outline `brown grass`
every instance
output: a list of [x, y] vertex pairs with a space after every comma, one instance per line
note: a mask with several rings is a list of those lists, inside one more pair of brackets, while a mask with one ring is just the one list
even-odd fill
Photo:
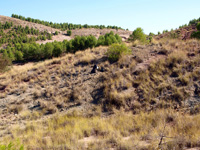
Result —
[[[199, 146], [199, 107], [198, 99], [200, 88], [199, 81], [200, 77], [199, 68], [199, 41], [192, 40], [188, 42], [163, 40], [151, 45], [138, 45], [132, 48], [132, 55], [123, 56], [117, 63], [110, 63], [104, 55], [107, 51], [107, 47], [100, 47], [82, 52], [78, 52], [74, 55], [72, 54], [38, 63], [28, 64], [23, 67], [14, 67], [0, 76], [0, 89], [1, 106], [5, 105], [0, 114], [3, 119], [2, 124], [8, 126], [3, 129], [5, 133], [2, 138], [5, 144], [9, 141], [15, 141], [18, 137], [27, 149], [47, 148], [80, 149], [134, 149], [157, 149], [165, 124], [164, 139], [160, 149], [182, 149], [186, 147], [192, 147]], [[105, 69], [103, 71], [99, 71], [95, 74], [90, 74], [94, 62]], [[159, 54], [159, 50], [167, 49], [167, 54]], [[13, 128], [12, 124], [20, 124]], [[23, 109], [19, 108], [16, 106], [23, 106]], [[12, 134], [6, 134], [8, 130]], [[8, 116], [14, 119], [7, 119]], [[88, 65], [79, 64], [84, 63]]]
[[[134, 116], [130, 113], [125, 112], [122, 110], [114, 110], [115, 114], [110, 116], [107, 118], [93, 117], [87, 118], [78, 113], [74, 113], [62, 116], [55, 115], [52, 119], [44, 120], [46, 121], [28, 123], [23, 129], [17, 126], [11, 130], [11, 136], [4, 137], [4, 141], [10, 140], [14, 140], [19, 137], [21, 142], [27, 149], [42, 148], [46, 148], [48, 147], [55, 148], [59, 146], [64, 147], [71, 149], [81, 149], [85, 148], [92, 149], [109, 147], [110, 148], [118, 149], [122, 148], [131, 149], [135, 146], [135, 149], [155, 149], [159, 147], [163, 149], [169, 149], [173, 148], [178, 149], [182, 149], [185, 147], [194, 147], [200, 145], [200, 141], [199, 136], [200, 132], [198, 124], [200, 123], [199, 116], [192, 116], [185, 114], [178, 113], [172, 110], [159, 110], [148, 113], [140, 113]], [[94, 137], [88, 141], [86, 145], [83, 139], [82, 142], [78, 141], [86, 137]], [[161, 135], [164, 135], [164, 139], [163, 143], [159, 146]]]

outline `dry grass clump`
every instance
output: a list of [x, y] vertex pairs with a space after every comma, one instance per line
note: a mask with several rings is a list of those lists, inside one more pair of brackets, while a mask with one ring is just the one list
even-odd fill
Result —
[[80, 58], [79, 63], [80, 64], [84, 64], [84, 65], [92, 63], [92, 62], [95, 58], [95, 55], [91, 53], [86, 53], [85, 55]]
[[51, 102], [43, 101], [45, 100], [40, 100], [38, 101], [40, 108], [41, 109], [43, 114], [53, 114], [57, 112], [57, 107], [53, 104]]
[[14, 104], [16, 105], [7, 106], [9, 107], [8, 111], [15, 114], [18, 114], [23, 111], [24, 106], [22, 105], [24, 104], [18, 105]]
[[[24, 147], [29, 149], [34, 148], [55, 148], [59, 146], [65, 147], [69, 149], [93, 149], [99, 146], [102, 148], [108, 148], [121, 149], [119, 148], [131, 149], [135, 146], [135, 149], [154, 149], [158, 148], [165, 149], [182, 149], [186, 147], [190, 148], [195, 147], [200, 145], [200, 141], [199, 136], [200, 132], [199, 127], [200, 119], [199, 115], [193, 116], [179, 113], [169, 109], [170, 110], [159, 110], [146, 113], [141, 112], [136, 115], [132, 115], [132, 113], [125, 112], [122, 110], [114, 110], [114, 114], [106, 118], [101, 118], [97, 116], [89, 117], [85, 117], [79, 113], [74, 112], [70, 114], [62, 116], [55, 115], [53, 118], [39, 122], [28, 123], [25, 128], [16, 127], [11, 130], [11, 136], [4, 137], [4, 140], [9, 141], [15, 140], [15, 139], [20, 137], [20, 141], [24, 144]], [[163, 140], [159, 146], [162, 135], [163, 135]]]

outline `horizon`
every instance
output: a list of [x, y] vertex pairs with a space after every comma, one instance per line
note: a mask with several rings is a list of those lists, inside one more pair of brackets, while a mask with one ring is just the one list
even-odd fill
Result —
[[55, 2], [51, 0], [47, 1], [46, 0], [42, 1], [37, 0], [33, 2], [21, 0], [16, 1], [12, 0], [7, 1], [3, 1], [1, 6], [5, 6], [0, 10], [0, 15], [9, 16], [9, 18], [13, 14], [21, 15], [25, 17], [29, 17], [46, 21], [58, 23], [64, 23], [64, 22], [76, 24], [101, 25], [109, 26], [108, 25], [121, 27], [126, 30], [127, 28], [131, 31], [135, 30], [137, 27], [141, 27], [147, 35], [151, 32], [157, 34], [159, 31], [175, 29], [184, 24], [188, 24], [190, 20], [199, 18], [200, 11], [198, 8], [200, 2], [196, 0], [189, 1], [183, 0], [176, 0], [175, 2], [171, 0], [165, 2], [157, 0], [152, 1], [150, 0], [141, 0], [139, 1], [135, 0], [133, 1], [129, 0], [123, 1], [119, 0], [115, 0], [104, 1], [106, 0], [97, 1], [87, 0], [83, 2], [81, 0], [73, 1], [67, 1], [59, 0]]

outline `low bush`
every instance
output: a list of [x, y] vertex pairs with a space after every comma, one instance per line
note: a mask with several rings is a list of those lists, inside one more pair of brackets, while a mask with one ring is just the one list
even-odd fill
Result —
[[124, 44], [114, 44], [110, 46], [106, 54], [107, 55], [110, 62], [115, 62], [119, 60], [119, 59], [123, 54], [127, 54], [131, 53], [131, 50]]
[[68, 36], [71, 36], [72, 35], [72, 31], [70, 30], [68, 30], [67, 33]]

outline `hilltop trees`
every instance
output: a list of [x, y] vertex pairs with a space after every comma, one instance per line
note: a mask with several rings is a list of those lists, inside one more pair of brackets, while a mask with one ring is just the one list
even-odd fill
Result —
[[[30, 43], [34, 42], [38, 40], [44, 40], [48, 39], [50, 40], [52, 39], [52, 35], [46, 31], [40, 32], [39, 32], [38, 28], [37, 30], [33, 28], [29, 28], [28, 26], [24, 27], [20, 26], [22, 25], [14, 26], [13, 28], [13, 23], [11, 22], [6, 22], [5, 24], [1, 24], [0, 22], [0, 45], [3, 44], [7, 45], [5, 46], [11, 46], [9, 47], [16, 46], [17, 43]], [[6, 30], [9, 29], [11, 30], [4, 32], [4, 30]], [[17, 48], [18, 51], [21, 48]]]
[[46, 21], [41, 20], [28, 17], [26, 19], [25, 17], [20, 15], [12, 14], [11, 17], [16, 18], [22, 20], [29, 21], [27, 22], [32, 22], [40, 24], [47, 26], [49, 26], [53, 28], [60, 29], [63, 31], [68, 30], [76, 29], [87, 28], [94, 28], [103, 29], [105, 28], [110, 29], [114, 29], [119, 30], [117, 29], [122, 29], [121, 27], [113, 26], [107, 26], [107, 27], [103, 25], [87, 25], [89, 24], [82, 25], [78, 24], [66, 23], [54, 23]]
[[199, 22], [200, 22], [200, 16], [198, 19], [194, 19], [189, 21], [189, 25], [196, 24]]
[[146, 36], [143, 31], [143, 29], [139, 27], [140, 28], [135, 29], [131, 35], [130, 36], [129, 40], [136, 41], [134, 40], [138, 40], [143, 43], [144, 43], [148, 40], [146, 40]]

